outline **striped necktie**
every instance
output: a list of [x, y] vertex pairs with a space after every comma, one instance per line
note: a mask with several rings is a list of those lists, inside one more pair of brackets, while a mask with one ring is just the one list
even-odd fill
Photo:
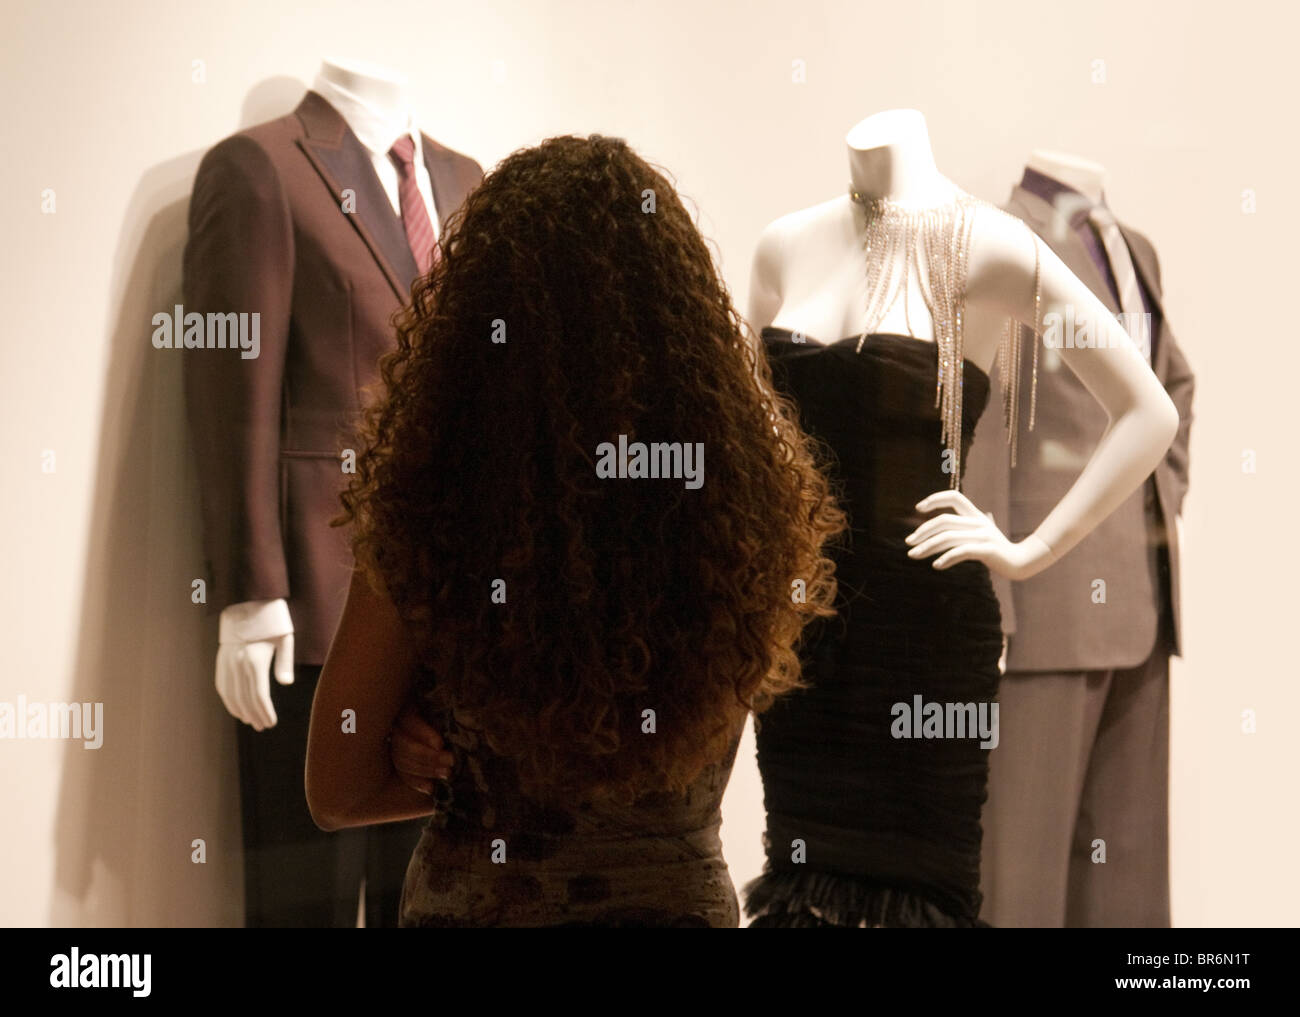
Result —
[[409, 245], [421, 276], [427, 273], [438, 255], [433, 228], [427, 209], [417, 184], [414, 162], [414, 140], [408, 135], [403, 135], [394, 144], [388, 154], [396, 165], [399, 177], [399, 199], [401, 214]]
[[[1131, 254], [1113, 212], [1105, 204], [1096, 204], [1089, 212], [1089, 221], [1101, 240], [1115, 280], [1121, 310], [1130, 322], [1144, 322], [1145, 307]], [[1130, 329], [1131, 335], [1139, 350], [1150, 364], [1151, 358], [1151, 341], [1150, 330], [1144, 326]]]

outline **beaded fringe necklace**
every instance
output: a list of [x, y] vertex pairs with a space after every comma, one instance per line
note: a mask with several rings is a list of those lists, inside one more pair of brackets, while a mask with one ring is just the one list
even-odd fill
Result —
[[[960, 191], [951, 201], [937, 205], [914, 205], [880, 197], [867, 198], [849, 184], [850, 198], [866, 210], [864, 244], [868, 297], [866, 326], [856, 348], [859, 353], [866, 339], [903, 294], [904, 319], [909, 335], [913, 335], [907, 298], [908, 282], [914, 273], [933, 324], [938, 358], [935, 405], [940, 409], [942, 446], [952, 457], [951, 488], [958, 489], [962, 472], [962, 388], [964, 368], [963, 310], [966, 294], [966, 273], [975, 212], [981, 208], [1012, 218], [995, 206]], [[1004, 423], [1008, 432], [1012, 466], [1016, 464], [1021, 357], [1024, 329], [1031, 328], [1033, 352], [1029, 431], [1035, 426], [1040, 310], [1039, 250], [1037, 237], [1030, 233], [1036, 253], [1032, 327], [1010, 318], [1005, 324], [996, 359], [1001, 383]]]

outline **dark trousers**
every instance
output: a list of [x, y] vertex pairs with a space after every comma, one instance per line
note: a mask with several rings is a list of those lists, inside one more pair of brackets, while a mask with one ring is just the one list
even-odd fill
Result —
[[1147, 661], [1131, 669], [1061, 673], [1005, 674], [999, 690], [999, 745], [990, 752], [989, 796], [984, 808], [981, 879], [984, 902], [980, 917], [998, 927], [1166, 927], [1170, 926], [1168, 806], [1169, 770], [1169, 627], [1163, 618], [1155, 647]]
[[276, 727], [260, 732], [240, 722], [238, 740], [245, 863], [246, 927], [356, 927], [361, 879], [366, 881], [366, 927], [397, 927], [399, 901], [407, 866], [426, 821], [415, 820], [328, 832], [318, 829], [310, 815], [305, 798], [304, 773], [311, 706], [321, 666], [299, 665], [292, 686], [271, 685], [278, 721]]

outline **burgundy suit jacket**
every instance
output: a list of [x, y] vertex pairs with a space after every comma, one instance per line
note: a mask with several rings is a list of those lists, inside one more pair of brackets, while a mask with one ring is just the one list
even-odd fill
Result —
[[[348, 531], [327, 523], [342, 510], [338, 495], [346, 480], [340, 451], [358, 446], [352, 439], [366, 386], [377, 380], [377, 362], [396, 342], [390, 318], [407, 302], [417, 270], [402, 226], [364, 148], [327, 100], [310, 90], [292, 114], [240, 131], [211, 148], [199, 165], [189, 209], [189, 235], [184, 254], [183, 297], [185, 312], [260, 313], [260, 356], [244, 360], [236, 350], [185, 350], [184, 372], [187, 407], [200, 487], [211, 612], [240, 601], [287, 599], [295, 630], [295, 661], [306, 664], [323, 663], [344, 604], [352, 567]], [[478, 163], [422, 135], [423, 152], [441, 222], [456, 209], [484, 176]], [[347, 190], [355, 194], [355, 211], [344, 211]]]
[[[1151, 243], [1136, 230], [1121, 226], [1139, 275], [1152, 303], [1153, 369], [1179, 411], [1180, 423], [1176, 438], [1153, 475], [1060, 561], [1028, 580], [1015, 583], [993, 576], [1002, 610], [1004, 631], [1010, 635], [1007, 672], [1052, 672], [1133, 667], [1147, 660], [1155, 646], [1159, 613], [1167, 609], [1172, 625], [1172, 653], [1182, 653], [1178, 550], [1173, 520], [1180, 511], [1188, 485], [1188, 454], [1194, 379], [1164, 314], [1159, 264]], [[1074, 482], [1107, 426], [1105, 410], [1061, 361], [1052, 370], [1046, 348], [1040, 350], [1035, 431], [1028, 431], [1032, 346], [1026, 331], [1021, 370], [1023, 398], [1016, 468], [1010, 468], [1001, 404], [995, 385], [967, 458], [962, 490], [1015, 541], [1031, 534]], [[1094, 261], [1060, 209], [1018, 185], [1006, 209], [1023, 220], [1114, 313], [1120, 310]], [[1094, 580], [1105, 580], [1105, 603], [1094, 603]]]

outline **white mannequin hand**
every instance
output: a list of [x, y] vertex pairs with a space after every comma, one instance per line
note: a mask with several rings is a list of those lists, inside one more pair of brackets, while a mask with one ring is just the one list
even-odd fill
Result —
[[1015, 544], [1005, 536], [989, 516], [980, 511], [964, 494], [954, 490], [945, 490], [928, 496], [915, 506], [921, 512], [945, 508], [952, 511], [928, 519], [907, 536], [908, 557], [918, 560], [938, 553], [932, 567], [942, 570], [964, 561], [973, 560], [982, 562], [992, 571], [1013, 580], [1022, 580], [1036, 574], [1054, 561], [1052, 550], [1034, 534]]
[[276, 681], [282, 685], [293, 684], [293, 628], [286, 601], [253, 601], [230, 605], [222, 611], [220, 619], [220, 642], [216, 663], [215, 685], [224, 705], [231, 715], [261, 731], [275, 726], [278, 720], [271, 698], [269, 678], [273, 660]]

